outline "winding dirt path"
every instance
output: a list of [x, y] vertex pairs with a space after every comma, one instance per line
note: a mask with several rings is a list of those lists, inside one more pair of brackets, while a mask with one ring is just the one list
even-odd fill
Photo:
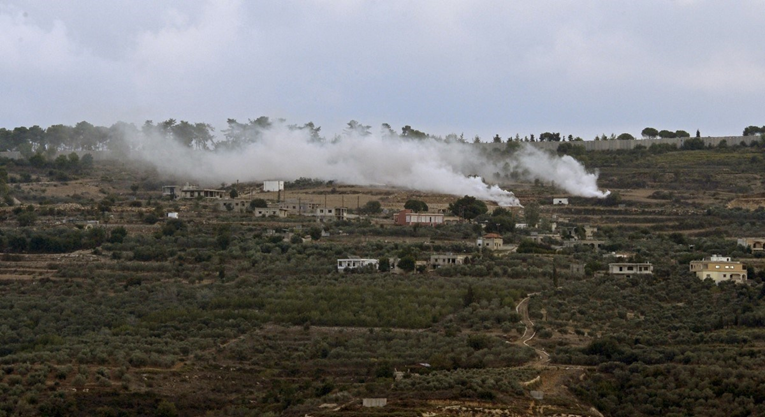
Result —
[[536, 332], [533, 321], [530, 319], [528, 311], [528, 305], [531, 297], [539, 293], [533, 293], [520, 301], [516, 308], [516, 312], [521, 315], [522, 321], [525, 326], [525, 330], [519, 341], [520, 344], [534, 349], [538, 356], [538, 360], [533, 364], [537, 366], [546, 366], [550, 361], [550, 355], [543, 349], [534, 347], [528, 343], [536, 336]]

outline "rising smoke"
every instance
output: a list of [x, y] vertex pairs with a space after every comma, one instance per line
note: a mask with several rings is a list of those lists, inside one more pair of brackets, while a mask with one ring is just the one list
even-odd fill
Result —
[[162, 172], [206, 184], [238, 181], [260, 181], [268, 179], [294, 180], [301, 177], [335, 180], [342, 183], [360, 185], [383, 185], [458, 196], [470, 195], [482, 200], [493, 201], [502, 206], [519, 206], [520, 202], [511, 191], [505, 190], [496, 185], [487, 185], [483, 179], [513, 170], [522, 179], [551, 181], [571, 195], [602, 198], [608, 195], [597, 188], [597, 174], [587, 172], [579, 162], [568, 156], [558, 157], [527, 146], [505, 158], [487, 157], [475, 145], [463, 143], [447, 143], [435, 140], [415, 140], [376, 135], [358, 136], [343, 136], [331, 142], [315, 142], [304, 131], [278, 126], [261, 132], [259, 140], [241, 146], [235, 150], [202, 151], [194, 150], [173, 141], [140, 134], [133, 138], [134, 155], [152, 163]]

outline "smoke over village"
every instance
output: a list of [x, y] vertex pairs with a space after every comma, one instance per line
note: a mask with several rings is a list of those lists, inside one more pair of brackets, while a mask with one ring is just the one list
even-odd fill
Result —
[[[150, 162], [162, 172], [208, 184], [274, 179], [293, 180], [303, 177], [356, 185], [385, 186], [460, 196], [469, 195], [506, 207], [522, 205], [510, 190], [505, 190], [498, 185], [511, 179], [529, 182], [539, 180], [552, 183], [563, 191], [575, 196], [604, 198], [608, 193], [598, 190], [596, 173], [588, 172], [583, 165], [568, 155], [558, 156], [515, 142], [510, 142], [511, 152], [505, 152], [507, 145], [496, 146], [497, 153], [489, 147], [462, 141], [454, 134], [444, 139], [422, 135], [413, 138], [397, 134], [389, 128], [373, 134], [368, 127], [353, 121], [343, 134], [327, 140], [318, 135], [319, 129], [312, 124], [299, 127], [262, 117], [258, 123], [240, 124], [231, 120], [221, 140], [216, 142], [205, 126], [201, 126], [205, 134], [185, 134], [188, 130], [180, 129], [188, 123], [150, 125], [142, 131], [135, 129], [123, 131], [133, 157]], [[204, 143], [196, 138], [207, 138]], [[412, 130], [407, 125], [406, 134]]]
[[548, 417], [765, 416], [765, 48], [765, 1], [651, 0], [628, 2], [593, 0], [159, 0], [0, 0], [0, 416], [377, 417]]

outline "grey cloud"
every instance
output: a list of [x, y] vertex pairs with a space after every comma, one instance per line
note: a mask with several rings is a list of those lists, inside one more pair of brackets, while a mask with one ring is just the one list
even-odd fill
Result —
[[19, 0], [0, 5], [0, 86], [6, 98], [0, 106], [5, 127], [34, 124], [75, 123], [81, 119], [107, 125], [119, 120], [139, 123], [146, 119], [176, 118], [222, 125], [228, 117], [243, 119], [265, 115], [318, 123], [327, 132], [339, 131], [352, 118], [371, 124], [413, 125], [441, 135], [453, 132], [488, 137], [556, 131], [590, 138], [596, 134], [630, 131], [649, 125], [690, 130], [700, 127], [705, 134], [734, 134], [748, 124], [761, 123], [756, 108], [765, 89], [765, 55], [759, 44], [765, 31], [759, 20], [765, 10], [765, 2], [750, 0], [735, 2], [649, 0], [638, 3], [595, 1], [549, 1], [527, 2], [485, 1], [251, 1], [94, 1], [54, 2]]

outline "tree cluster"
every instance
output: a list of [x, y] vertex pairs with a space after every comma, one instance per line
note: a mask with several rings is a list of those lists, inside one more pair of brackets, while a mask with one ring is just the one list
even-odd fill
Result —
[[683, 130], [672, 131], [664, 130], [660, 131], [651, 127], [647, 127], [641, 131], [641, 135], [645, 138], [654, 139], [658, 137], [661, 138], [683, 138], [690, 137], [689, 133]]
[[758, 135], [765, 134], [765, 126], [760, 127], [756, 126], [747, 126], [743, 131], [743, 136], [753, 136]]

